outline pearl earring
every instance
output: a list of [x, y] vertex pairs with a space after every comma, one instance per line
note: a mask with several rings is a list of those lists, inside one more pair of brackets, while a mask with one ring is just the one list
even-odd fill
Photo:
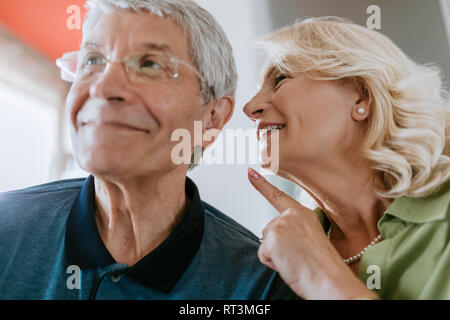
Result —
[[358, 113], [362, 115], [363, 114], [365, 113], [365, 109], [362, 107], [361, 106], [358, 110]]

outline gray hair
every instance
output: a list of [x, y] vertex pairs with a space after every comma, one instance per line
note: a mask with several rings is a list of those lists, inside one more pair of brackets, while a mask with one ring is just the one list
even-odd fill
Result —
[[207, 11], [191, 0], [87, 0], [86, 6], [89, 10], [83, 25], [83, 42], [85, 42], [101, 16], [113, 10], [122, 9], [138, 12], [147, 11], [152, 14], [169, 17], [178, 23], [186, 33], [190, 44], [190, 52], [194, 65], [198, 70], [203, 79], [201, 83], [204, 105], [228, 95], [234, 97], [237, 83], [237, 73], [231, 45], [223, 30], [213, 16]]

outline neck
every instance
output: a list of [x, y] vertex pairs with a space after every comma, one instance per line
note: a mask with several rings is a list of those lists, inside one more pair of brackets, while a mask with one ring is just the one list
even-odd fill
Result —
[[176, 169], [160, 175], [156, 175], [123, 179], [116, 179], [95, 177], [95, 216], [100, 235], [107, 248], [116, 261], [130, 265], [134, 264], [160, 244], [174, 229], [181, 219], [186, 208], [187, 204], [185, 192], [185, 172]]
[[361, 158], [356, 161], [337, 161], [333, 163], [304, 165], [296, 164], [289, 168], [289, 173], [284, 172], [280, 175], [299, 185], [314, 198], [333, 226], [333, 238], [338, 239], [344, 239], [363, 242], [372, 241], [379, 233], [377, 226], [378, 221], [392, 201], [377, 194], [375, 188], [381, 189], [382, 184], [381, 180], [370, 167], [369, 163]]

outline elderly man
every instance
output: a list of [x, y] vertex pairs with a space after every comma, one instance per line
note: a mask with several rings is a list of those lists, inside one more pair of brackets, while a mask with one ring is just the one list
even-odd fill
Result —
[[[90, 10], [83, 26], [83, 42], [80, 52], [66, 54], [59, 62], [65, 78], [74, 82], [67, 98], [67, 108], [70, 119], [72, 141], [76, 158], [80, 166], [91, 174], [88, 178], [60, 181], [2, 194], [0, 200], [0, 298], [65, 299], [251, 299], [288, 298], [292, 293], [277, 275], [259, 263], [257, 256], [258, 239], [243, 227], [201, 200], [195, 185], [186, 175], [190, 164], [175, 165], [171, 158], [172, 149], [177, 142], [171, 142], [171, 132], [182, 127], [193, 134], [194, 121], [202, 121], [204, 131], [223, 128], [232, 115], [236, 82], [235, 66], [231, 48], [225, 35], [212, 16], [190, 0], [88, 0]], [[192, 153], [197, 147], [206, 148], [208, 144], [192, 146]]]

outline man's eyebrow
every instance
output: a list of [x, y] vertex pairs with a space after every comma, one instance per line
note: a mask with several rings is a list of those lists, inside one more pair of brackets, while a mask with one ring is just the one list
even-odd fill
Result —
[[91, 41], [87, 41], [83, 43], [82, 44], [82, 49], [86, 48], [95, 47], [93, 48], [102, 46], [101, 44]]
[[[161, 44], [152, 42], [144, 42], [139, 45], [139, 48], [161, 51], [166, 52], [172, 52], [172, 51], [169, 45], [165, 44]], [[82, 44], [82, 48], [89, 48], [94, 47], [92, 48], [104, 46], [102, 44], [95, 42], [91, 41], [87, 41]]]
[[144, 42], [139, 45], [140, 48], [144, 48], [147, 49], [160, 51], [164, 52], [168, 52], [172, 53], [172, 51], [169, 45], [150, 42]]

